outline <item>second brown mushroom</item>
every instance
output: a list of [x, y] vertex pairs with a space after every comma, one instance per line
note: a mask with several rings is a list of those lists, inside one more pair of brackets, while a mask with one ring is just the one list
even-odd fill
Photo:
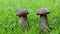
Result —
[[38, 10], [40, 11], [37, 12], [37, 15], [40, 15], [40, 23], [41, 33], [44, 32], [42, 33], [46, 32], [46, 29], [50, 30], [50, 29], [47, 18], [47, 14], [49, 14], [50, 13], [48, 9], [46, 8], [42, 8]]

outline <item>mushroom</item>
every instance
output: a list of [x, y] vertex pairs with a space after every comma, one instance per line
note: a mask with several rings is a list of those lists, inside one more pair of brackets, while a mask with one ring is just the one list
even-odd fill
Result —
[[40, 15], [40, 24], [41, 32], [46, 32], [46, 30], [47, 28], [50, 32], [50, 29], [47, 18], [47, 14], [49, 14], [50, 13], [48, 9], [46, 8], [41, 8], [37, 13], [37, 15]]
[[16, 13], [16, 17], [17, 15], [19, 17], [19, 21], [18, 22], [20, 23], [18, 23], [22, 32], [28, 31], [29, 29], [29, 24], [27, 18], [28, 11], [25, 9], [21, 9]]

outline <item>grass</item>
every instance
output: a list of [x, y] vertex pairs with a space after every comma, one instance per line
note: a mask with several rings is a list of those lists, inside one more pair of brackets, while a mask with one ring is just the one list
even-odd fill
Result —
[[51, 30], [50, 34], [60, 34], [60, 0], [0, 0], [0, 34], [24, 34], [22, 33], [21, 33], [18, 25], [18, 17], [16, 15], [17, 10], [21, 9], [22, 8], [26, 8], [30, 13], [28, 15], [28, 19], [30, 24], [31, 30], [30, 28], [29, 34], [39, 34], [39, 30], [40, 32], [39, 27], [39, 25], [38, 27], [39, 23], [39, 19], [40, 21], [39, 16], [36, 15], [36, 11], [37, 12], [39, 8], [45, 7], [49, 9], [50, 13], [48, 16], [47, 14], [49, 22], [49, 26], [52, 27], [52, 32]]

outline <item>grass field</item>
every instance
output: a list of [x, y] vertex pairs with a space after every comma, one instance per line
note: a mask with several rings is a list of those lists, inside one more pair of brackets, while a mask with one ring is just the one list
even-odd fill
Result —
[[25, 33], [21, 33], [18, 25], [18, 17], [16, 15], [17, 10], [21, 9], [22, 8], [26, 8], [30, 13], [28, 15], [28, 20], [30, 24], [31, 30], [30, 28], [29, 34], [39, 34], [40, 32], [39, 25], [38, 27], [39, 23], [39, 19], [40, 21], [39, 16], [36, 15], [37, 12], [39, 8], [45, 7], [49, 9], [50, 13], [48, 16], [47, 14], [49, 22], [49, 26], [52, 27], [52, 32], [51, 30], [50, 34], [60, 34], [60, 0], [0, 0], [0, 34], [23, 34]]

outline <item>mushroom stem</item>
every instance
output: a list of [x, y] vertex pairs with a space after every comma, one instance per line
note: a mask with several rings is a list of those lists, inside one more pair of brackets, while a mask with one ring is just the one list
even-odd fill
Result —
[[46, 15], [40, 15], [40, 24], [43, 25], [48, 26], [48, 22], [47, 17]]
[[23, 31], [24, 33], [24, 31], [28, 31], [29, 29], [29, 24], [27, 19], [27, 15], [26, 17], [24, 16], [25, 17], [20, 17], [19, 20], [19, 24], [22, 32]]
[[47, 15], [40, 15], [40, 21], [41, 33], [44, 32], [42, 33], [46, 33], [47, 30], [50, 31], [49, 24], [48, 25]]

